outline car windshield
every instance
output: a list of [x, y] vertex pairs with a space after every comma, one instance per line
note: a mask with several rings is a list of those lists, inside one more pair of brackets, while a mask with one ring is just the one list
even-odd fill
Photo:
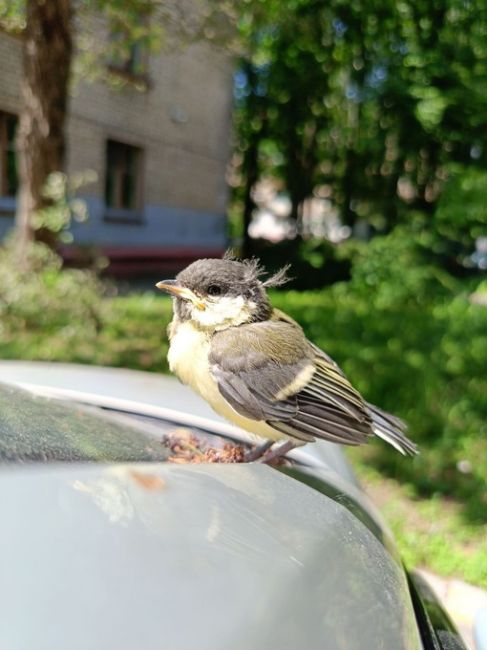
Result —
[[71, 461], [122, 462], [141, 462], [175, 460], [181, 462], [193, 462], [195, 456], [202, 455], [208, 440], [212, 440], [210, 446], [222, 449], [229, 444], [227, 440], [210, 432], [159, 419], [127, 415], [98, 408], [42, 397], [9, 385], [0, 385], [0, 463]]

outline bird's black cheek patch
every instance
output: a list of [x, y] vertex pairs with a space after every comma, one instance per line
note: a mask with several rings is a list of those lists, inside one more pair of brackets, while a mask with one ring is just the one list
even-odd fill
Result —
[[174, 310], [178, 317], [182, 321], [189, 320], [191, 317], [191, 308], [190, 304], [186, 301], [180, 298], [174, 298]]

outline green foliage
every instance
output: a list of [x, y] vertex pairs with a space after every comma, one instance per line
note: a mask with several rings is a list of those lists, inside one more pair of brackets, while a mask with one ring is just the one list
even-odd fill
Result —
[[[487, 164], [487, 133], [484, 127], [487, 102], [487, 11], [484, 2], [475, 0], [468, 5], [452, 0], [434, 6], [426, 2], [379, 3], [308, 0], [263, 3], [257, 0], [239, 4], [241, 17], [238, 27], [247, 47], [236, 81], [237, 166], [241, 181], [235, 192], [237, 203], [259, 179], [270, 177], [290, 196], [293, 206], [292, 216], [298, 218], [300, 205], [319, 186], [326, 186], [328, 198], [344, 223], [353, 227], [359, 220], [370, 224], [372, 231], [387, 232], [419, 213], [425, 217], [424, 227], [433, 232], [446, 218], [451, 241], [443, 257], [436, 260], [443, 266], [459, 265], [478, 228], [471, 227], [466, 241], [467, 228], [453, 228], [452, 212], [460, 208], [457, 218], [462, 222], [462, 195], [467, 184], [474, 185], [468, 205], [471, 216], [483, 203], [480, 196], [483, 174]], [[437, 225], [430, 219], [439, 205], [441, 218]], [[461, 237], [461, 246], [455, 245], [457, 235]], [[249, 167], [249, 160], [258, 161]]]
[[[165, 29], [168, 18], [165, 6], [146, 0], [128, 0], [124, 1], [114, 0], [88, 0], [77, 5], [78, 27], [75, 33], [78, 51], [74, 64], [75, 77], [94, 81], [102, 79], [110, 84], [113, 89], [120, 89], [130, 85], [141, 91], [147, 91], [148, 56], [161, 48], [165, 38]], [[100, 38], [100, 26], [103, 26], [105, 33], [104, 38]]]
[[274, 244], [266, 240], [254, 240], [253, 252], [261, 261], [263, 266], [270, 272], [274, 272], [281, 268], [284, 260], [292, 260], [291, 280], [289, 286], [299, 290], [305, 290], [321, 288], [338, 281], [349, 279], [351, 263], [347, 256], [340, 256], [340, 252], [336, 246], [326, 240], [314, 239], [303, 241], [297, 249], [294, 241], [287, 240]]
[[86, 270], [67, 270], [60, 272], [62, 259], [43, 243], [34, 243], [30, 246], [23, 265], [19, 265], [17, 249], [11, 239], [0, 250], [0, 272], [2, 279], [0, 290], [0, 352], [3, 357], [36, 358], [53, 358], [60, 347], [76, 357], [78, 349], [89, 349], [98, 336], [104, 311], [102, 301], [103, 289], [93, 272]]
[[0, 0], [0, 26], [1, 28], [14, 33], [22, 31], [25, 27], [25, 0]]
[[101, 283], [91, 271], [69, 270], [59, 271], [61, 260], [42, 244], [36, 244], [31, 254], [31, 262], [37, 259], [29, 274], [12, 269], [12, 257], [8, 251], [0, 252], [0, 267], [6, 278], [4, 290], [0, 294], [0, 356], [5, 359], [28, 359], [63, 362], [71, 362], [134, 368], [168, 373], [165, 329], [171, 318], [172, 308], [170, 300], [153, 294], [110, 298], [110, 286]]
[[129, 367], [159, 372], [169, 372], [166, 356], [168, 348], [166, 329], [172, 317], [172, 303], [170, 298], [154, 293], [119, 297], [108, 300], [107, 311], [103, 329], [100, 334], [100, 344], [96, 351], [94, 362], [117, 367]]
[[443, 192], [438, 202], [438, 206], [435, 215], [435, 223], [437, 238], [442, 240], [441, 245], [458, 257], [460, 262], [465, 264], [464, 256], [473, 252], [472, 242], [477, 238], [485, 235], [487, 231], [487, 207], [485, 199], [487, 192], [487, 170], [479, 169], [473, 166], [454, 165], [450, 168], [448, 178]]
[[391, 308], [399, 310], [410, 305], [429, 303], [433, 297], [438, 298], [460, 289], [458, 282], [435, 263], [434, 254], [437, 238], [428, 230], [423, 228], [424, 220], [420, 218], [411, 226], [398, 226], [387, 236], [374, 238], [370, 243], [355, 244], [352, 249], [353, 279], [351, 286], [356, 293], [363, 296], [373, 295], [375, 305], [380, 308]]
[[74, 174], [69, 177], [61, 172], [54, 172], [49, 175], [44, 186], [43, 195], [48, 205], [33, 215], [33, 229], [38, 230], [45, 229], [54, 234], [60, 243], [71, 243], [72, 236], [68, 229], [73, 219], [81, 223], [88, 219], [88, 210], [85, 202], [75, 196], [80, 188], [96, 180], [96, 173], [90, 170]]

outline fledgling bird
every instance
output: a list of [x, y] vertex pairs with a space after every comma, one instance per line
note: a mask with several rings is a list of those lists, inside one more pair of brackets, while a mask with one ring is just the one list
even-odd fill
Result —
[[[165, 280], [156, 284], [158, 288], [172, 295], [174, 316], [167, 330], [170, 342], [168, 357], [170, 370], [206, 400], [216, 412], [241, 428], [267, 440], [247, 458], [268, 460], [317, 438], [348, 445], [357, 445], [365, 442], [374, 434], [385, 440], [402, 453], [412, 455], [417, 453], [416, 445], [403, 434], [407, 426], [399, 419], [366, 402], [357, 390], [353, 388], [337, 364], [324, 352], [306, 338], [302, 329], [293, 319], [271, 306], [266, 289], [286, 282], [286, 268], [266, 280], [261, 279], [263, 272], [256, 260], [242, 261], [226, 258], [198, 260], [179, 273], [174, 280]], [[286, 441], [282, 446], [270, 449], [276, 441]]]

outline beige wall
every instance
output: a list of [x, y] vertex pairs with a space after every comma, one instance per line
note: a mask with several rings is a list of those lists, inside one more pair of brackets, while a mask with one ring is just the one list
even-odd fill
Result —
[[[129, 85], [118, 91], [101, 82], [80, 82], [74, 88], [71, 96], [67, 129], [67, 173], [90, 169], [97, 173], [98, 181], [82, 191], [92, 199], [91, 228], [93, 237], [111, 241], [126, 237], [123, 230], [107, 230], [103, 220], [103, 210], [106, 139], [110, 138], [138, 146], [143, 150], [142, 196], [145, 210], [150, 216], [151, 225], [144, 236], [142, 228], [129, 236], [131, 242], [153, 242], [158, 230], [158, 214], [164, 222], [166, 231], [172, 208], [184, 212], [189, 220], [181, 232], [190, 233], [193, 219], [215, 217], [207, 232], [213, 232], [219, 247], [224, 240], [224, 216], [227, 198], [225, 172], [229, 151], [232, 92], [232, 65], [230, 60], [203, 43], [151, 56], [148, 61], [149, 89], [140, 92]], [[0, 32], [0, 110], [18, 113], [20, 103], [19, 92], [21, 73], [21, 39]]]
[[20, 82], [22, 69], [21, 60], [21, 42], [19, 38], [10, 36], [0, 30], [0, 110], [14, 113], [18, 112], [20, 97]]
[[108, 137], [141, 147], [144, 151], [144, 196], [149, 204], [165, 203], [190, 209], [208, 211], [224, 211], [226, 200], [225, 181], [225, 167], [228, 158], [232, 83], [230, 62], [214, 54], [205, 46], [198, 44], [176, 54], [152, 57], [149, 62], [150, 89], [146, 91], [139, 91], [127, 86], [122, 90], [114, 90], [100, 82], [92, 84], [82, 83], [75, 88], [68, 127], [69, 139], [69, 171], [93, 168], [99, 173], [99, 186], [91, 188], [90, 193], [99, 194], [102, 190], [105, 144]]

